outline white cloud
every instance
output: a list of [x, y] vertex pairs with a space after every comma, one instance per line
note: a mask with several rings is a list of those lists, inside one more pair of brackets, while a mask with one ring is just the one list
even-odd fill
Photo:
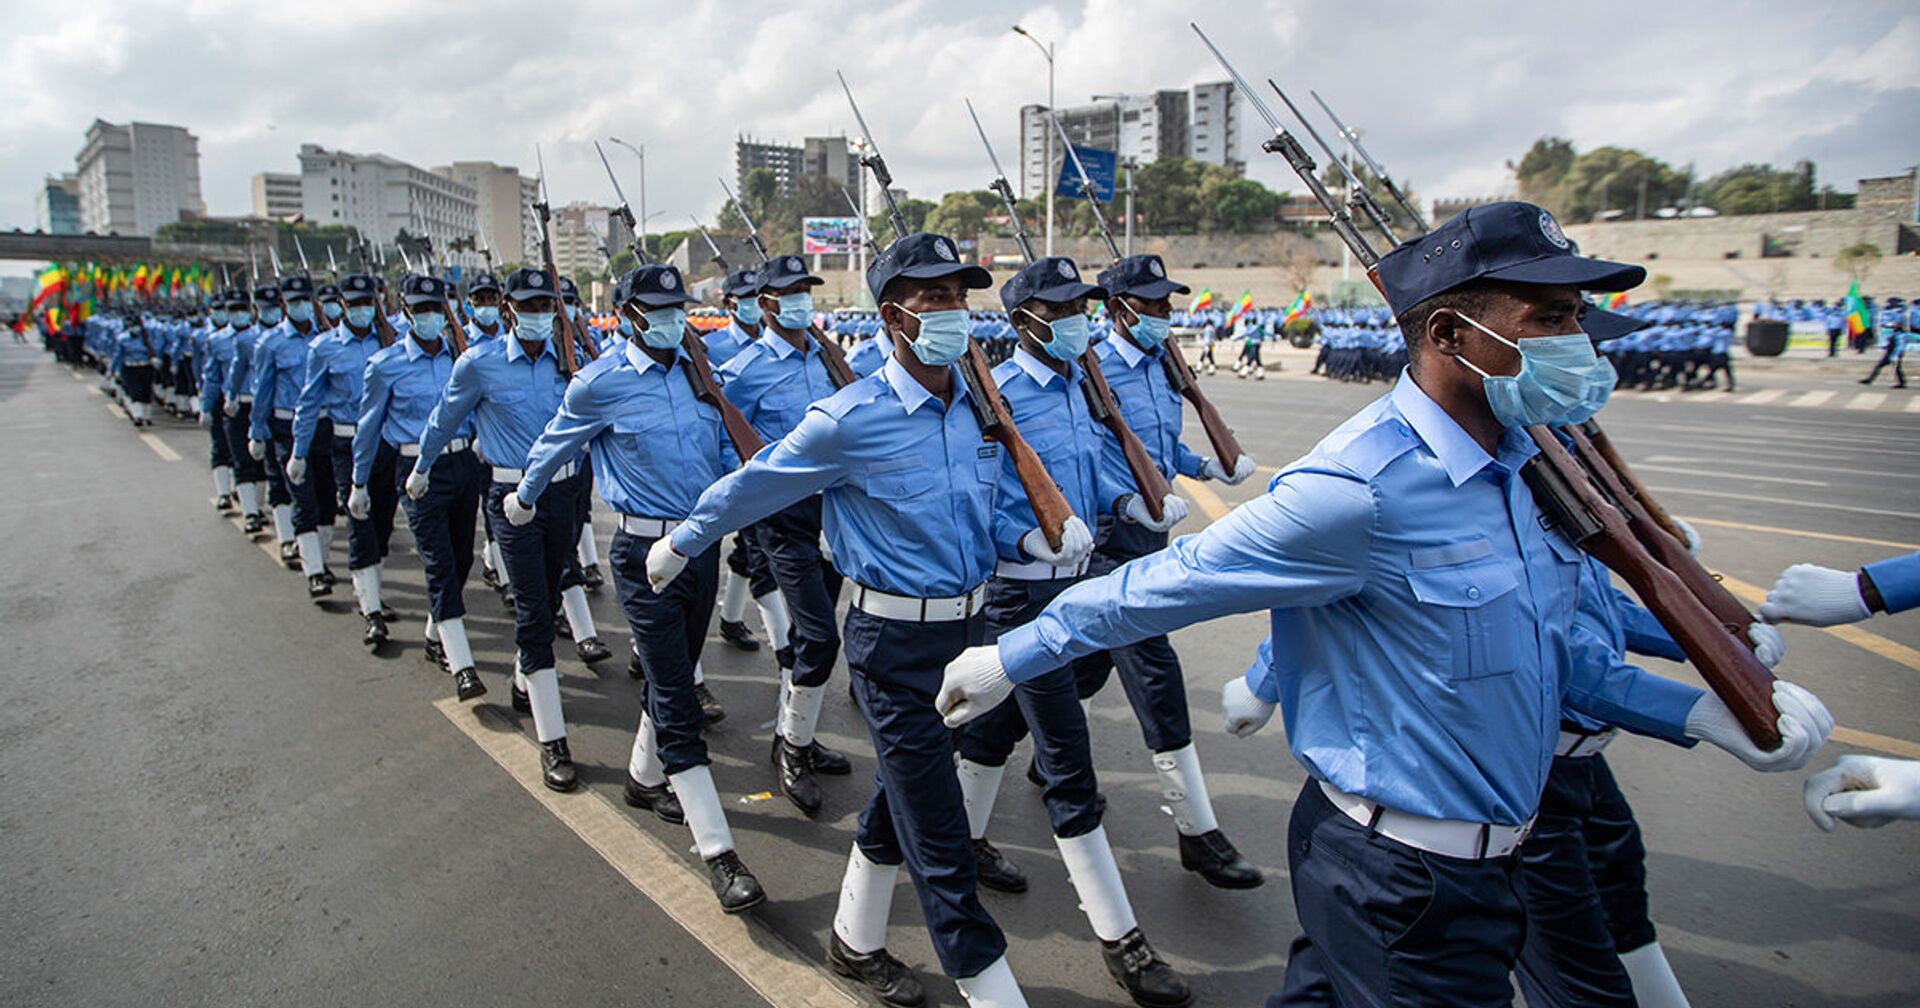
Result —
[[[1504, 165], [1541, 134], [1569, 135], [1579, 146], [1633, 145], [1708, 173], [1741, 161], [1812, 156], [1838, 185], [1910, 164], [1915, 108], [1893, 98], [1920, 83], [1920, 19], [1896, 2], [1850, 4], [1843, 16], [1784, 1], [1680, 5], [1633, 0], [1610, 7], [1604, 20], [1565, 17], [1561, 8], [1474, 2], [1416, 6], [1352, 0], [1220, 0], [1201, 6], [1164, 0], [1056, 0], [1053, 4], [823, 1], [694, 0], [684, 3], [336, 2], [320, 7], [213, 0], [73, 0], [36, 23], [16, 15], [0, 63], [10, 94], [0, 133], [0, 226], [31, 226], [34, 190], [43, 174], [68, 170], [92, 118], [182, 123], [201, 136], [203, 191], [213, 213], [244, 213], [253, 172], [293, 169], [300, 142], [386, 153], [426, 166], [472, 157], [531, 167], [540, 143], [557, 201], [612, 197], [589, 140], [615, 135], [647, 147], [649, 209], [663, 211], [660, 227], [711, 214], [722, 200], [714, 176], [731, 176], [737, 134], [784, 140], [855, 129], [832, 70], [844, 70], [900, 184], [919, 195], [982, 185], [988, 174], [960, 100], [971, 96], [1004, 160], [1015, 158], [1018, 106], [1045, 100], [1046, 65], [1031, 43], [1008, 30], [1016, 21], [1056, 44], [1057, 94], [1064, 105], [1097, 93], [1181, 87], [1223, 76], [1186, 27], [1196, 16], [1250, 78], [1327, 95], [1385, 163], [1429, 195], [1485, 195], [1508, 184]], [[1283, 164], [1257, 150], [1263, 132], [1249, 108], [1242, 155], [1266, 184], [1299, 189]], [[608, 150], [632, 197], [639, 181], [631, 155]]]

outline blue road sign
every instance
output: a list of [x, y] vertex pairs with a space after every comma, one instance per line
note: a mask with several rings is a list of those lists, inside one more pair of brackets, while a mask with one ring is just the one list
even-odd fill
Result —
[[[1115, 152], [1074, 145], [1073, 149], [1093, 183], [1098, 199], [1102, 202], [1110, 202], [1114, 199], [1117, 157]], [[1060, 174], [1056, 184], [1055, 195], [1066, 198], [1080, 198], [1080, 178], [1071, 157], [1062, 158]]]

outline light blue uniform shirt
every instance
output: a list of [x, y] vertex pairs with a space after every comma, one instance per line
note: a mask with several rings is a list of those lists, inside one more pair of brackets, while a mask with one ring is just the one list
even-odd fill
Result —
[[625, 341], [584, 369], [568, 387], [562, 407], [535, 442], [517, 492], [523, 502], [534, 503], [564, 460], [577, 457], [582, 447], [592, 441], [593, 472], [599, 496], [613, 509], [625, 515], [676, 520], [688, 515], [702, 492], [738, 464], [716, 409], [696, 399], [688, 379], [685, 351], [675, 346], [670, 367], [663, 367], [638, 346]]
[[274, 410], [295, 410], [306, 375], [306, 364], [312, 343], [325, 338], [324, 331], [316, 329], [310, 334], [301, 334], [286, 320], [265, 331], [256, 343], [252, 376], [254, 401], [249, 424], [249, 438], [263, 442], [270, 439], [269, 423]]
[[1584, 560], [1570, 543], [1541, 527], [1539, 511], [1517, 470], [1537, 450], [1522, 431], [1508, 430], [1491, 457], [1404, 374], [1394, 389], [1343, 424], [1273, 481], [1268, 491], [1204, 530], [1061, 594], [1032, 622], [1000, 637], [999, 652], [1009, 676], [1021, 682], [1083, 656], [1221, 616], [1266, 608], [1283, 673], [1257, 693], [1282, 705], [1290, 749], [1315, 777], [1386, 806], [1428, 817], [1517, 825], [1533, 816], [1553, 754], [1562, 702], [1606, 722], [1679, 742], [1692, 694], [1663, 692], [1657, 677], [1623, 673], [1572, 639]]
[[[430, 354], [409, 335], [374, 353], [367, 364], [363, 378], [363, 393], [353, 441], [353, 485], [365, 486], [370, 476], [381, 441], [397, 446], [419, 443], [429, 416], [440, 401], [455, 365], [450, 341], [440, 340], [438, 353]], [[455, 430], [454, 437], [472, 438], [473, 425], [470, 419]]]
[[267, 330], [256, 322], [243, 329], [235, 329], [233, 336], [233, 352], [223, 384], [224, 388], [250, 402], [255, 393], [254, 385], [251, 379], [256, 345]]
[[365, 336], [357, 336], [344, 322], [311, 343], [306, 364], [305, 379], [298, 399], [293, 426], [294, 454], [303, 455], [309, 450], [318, 421], [324, 416], [337, 424], [356, 424], [363, 407], [364, 378], [370, 358], [382, 349], [374, 329], [370, 327]]
[[[1575, 649], [1595, 649], [1586, 656], [1592, 661], [1606, 663], [1619, 675], [1645, 674], [1624, 660], [1629, 652], [1653, 654], [1683, 662], [1687, 658], [1653, 615], [1612, 585], [1610, 571], [1596, 559], [1586, 555], [1583, 560], [1579, 614], [1574, 625], [1573, 637]], [[1660, 694], [1656, 697], [1642, 697], [1638, 707], [1667, 702], [1679, 705], [1679, 690], [1697, 699], [1703, 691], [1649, 676], [1646, 686]], [[1606, 727], [1605, 722], [1581, 712], [1588, 705], [1575, 697], [1563, 697], [1563, 718], [1592, 733]]]
[[736, 320], [729, 316], [729, 322], [726, 327], [708, 332], [701, 337], [708, 354], [710, 367], [718, 368], [739, 354], [741, 350], [753, 342], [755, 338], [744, 331]]
[[[1083, 374], [1077, 363], [1068, 363], [1068, 375], [1061, 376], [1021, 346], [1016, 348], [1011, 357], [993, 370], [993, 377], [1022, 435], [1033, 448], [1072, 509], [1091, 530], [1100, 514], [1111, 513], [1114, 499], [1130, 490], [1132, 485], [1116, 486], [1102, 479], [1101, 442], [1102, 427], [1092, 419], [1082, 386]], [[1020, 539], [1038, 524], [1009, 456], [1003, 466], [992, 532], [999, 558], [1015, 562], [1035, 560], [1020, 547]]]
[[510, 336], [470, 348], [455, 364], [443, 397], [430, 416], [420, 439], [420, 453], [415, 469], [428, 472], [440, 453], [472, 417], [482, 456], [491, 466], [524, 469], [528, 451], [549, 420], [557, 413], [568, 381], [558, 370], [558, 357], [551, 341], [541, 344], [538, 358], [528, 358], [519, 339]]
[[891, 338], [884, 332], [878, 332], [856, 344], [848, 356], [849, 367], [858, 376], [865, 377], [878, 371], [893, 354], [893, 344]]
[[[1139, 437], [1168, 480], [1180, 475], [1198, 478], [1203, 457], [1190, 450], [1180, 439], [1183, 425], [1182, 399], [1169, 383], [1162, 360], [1166, 348], [1158, 346], [1151, 352], [1142, 351], [1127, 338], [1117, 335], [1095, 345], [1095, 352], [1128, 427]], [[1131, 485], [1131, 477], [1117, 439], [1103, 430], [1104, 463], [1109, 481]], [[1223, 464], [1230, 467], [1235, 460], [1224, 460]]]
[[1882, 597], [1887, 613], [1897, 613], [1920, 605], [1920, 551], [1903, 556], [1895, 557], [1868, 564], [1864, 568]]
[[230, 326], [220, 326], [207, 335], [205, 351], [200, 363], [201, 373], [201, 408], [203, 413], [211, 414], [224, 399], [224, 381], [234, 356], [234, 329]]
[[671, 534], [674, 548], [695, 557], [731, 532], [815, 493], [823, 492], [823, 527], [838, 569], [859, 584], [894, 594], [925, 598], [956, 597], [980, 585], [992, 571], [997, 557], [989, 531], [1003, 452], [999, 445], [984, 440], [960, 375], [952, 374], [953, 402], [945, 406], [892, 358], [879, 373], [850, 384], [825, 401], [814, 404], [789, 436], [767, 447], [702, 493], [689, 519]]
[[796, 427], [812, 404], [835, 394], [819, 348], [809, 339], [804, 353], [767, 327], [763, 336], [745, 347], [718, 370], [727, 397], [766, 441], [778, 441]]

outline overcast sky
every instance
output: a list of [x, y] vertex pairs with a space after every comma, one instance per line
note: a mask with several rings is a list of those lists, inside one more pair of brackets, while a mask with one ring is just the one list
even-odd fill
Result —
[[[1389, 168], [1429, 197], [1497, 194], [1511, 185], [1505, 166], [1543, 133], [1570, 136], [1579, 148], [1627, 144], [1708, 174], [1743, 161], [1816, 160], [1823, 180], [1850, 191], [1857, 177], [1896, 173], [1920, 160], [1920, 12], [1909, 2], [1618, 2], [1602, 4], [1456, 2], [1419, 4], [1324, 0], [1088, 0], [1050, 3], [691, 0], [673, 3], [337, 0], [321, 5], [202, 0], [73, 0], [57, 5], [13, 5], [0, 62], [0, 227], [33, 227], [33, 194], [45, 174], [70, 170], [91, 119], [184, 124], [199, 136], [203, 192], [212, 214], [248, 213], [254, 172], [295, 170], [301, 142], [392, 155], [422, 166], [480, 158], [532, 169], [535, 142], [542, 144], [556, 202], [613, 197], [589, 142], [613, 135], [646, 146], [649, 210], [666, 210], [656, 225], [683, 226], [689, 212], [708, 219], [723, 200], [713, 177], [733, 174], [732, 144], [738, 133], [797, 143], [802, 137], [854, 129], [832, 71], [845, 70], [898, 182], [918, 196], [983, 185], [990, 176], [960, 100], [971, 96], [1010, 171], [1015, 163], [1018, 106], [1046, 100], [1046, 65], [1032, 43], [1008, 31], [1015, 22], [1056, 43], [1059, 103], [1084, 103], [1092, 93], [1183, 87], [1224, 76], [1185, 25], [1195, 16], [1248, 77], [1324, 94]], [[1257, 149], [1265, 130], [1247, 107], [1242, 155], [1263, 183], [1299, 189], [1281, 161]], [[630, 153], [608, 151], [633, 198], [639, 171]]]

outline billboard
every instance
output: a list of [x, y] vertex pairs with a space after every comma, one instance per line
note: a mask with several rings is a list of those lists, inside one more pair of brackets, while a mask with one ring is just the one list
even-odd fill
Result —
[[[1117, 160], [1116, 152], [1073, 145], [1073, 150], [1092, 182], [1099, 202], [1112, 202], [1114, 195]], [[1055, 191], [1056, 196], [1066, 198], [1081, 198], [1080, 177], [1072, 158], [1063, 156]]]
[[848, 216], [826, 217], [810, 217], [803, 217], [803, 253], [808, 255], [821, 254], [856, 254], [861, 246], [861, 223], [859, 218]]

